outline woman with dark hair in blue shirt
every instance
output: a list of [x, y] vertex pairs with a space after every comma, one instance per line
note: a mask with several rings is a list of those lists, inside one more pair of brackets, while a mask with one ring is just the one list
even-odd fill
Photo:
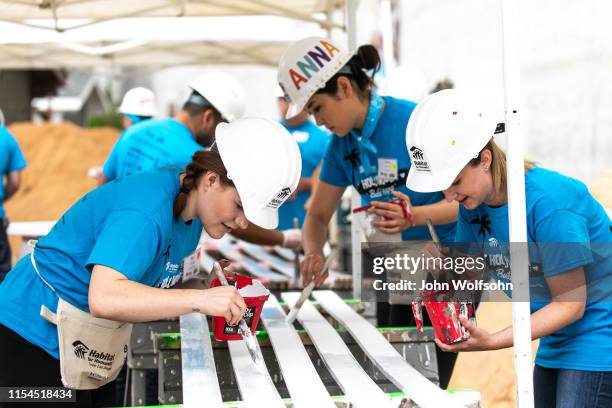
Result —
[[[454, 237], [457, 205], [445, 202], [440, 192], [418, 193], [405, 188], [405, 179], [412, 164], [404, 143], [406, 126], [415, 106], [413, 102], [380, 95], [375, 91], [372, 78], [382, 63], [375, 48], [370, 45], [361, 46], [353, 55], [331, 41], [318, 37], [309, 37], [292, 44], [282, 57], [278, 72], [279, 84], [291, 104], [286, 117], [291, 117], [303, 109], [313, 115], [318, 125], [324, 126], [334, 134], [324, 157], [319, 177], [303, 227], [302, 243], [305, 253], [302, 269], [303, 283], [315, 278], [317, 285], [325, 280], [327, 274], [320, 274], [324, 264], [323, 246], [327, 238], [328, 225], [346, 188], [351, 185], [360, 193], [362, 205], [370, 205], [367, 220], [362, 221], [363, 229], [368, 231], [368, 241], [398, 241], [430, 239], [425, 220], [430, 217], [437, 226], [442, 240], [450, 240]], [[392, 305], [380, 302], [378, 306], [379, 325], [414, 325], [410, 305]], [[450, 378], [455, 358], [443, 353], [439, 357], [440, 383], [444, 389]], [[356, 213], [351, 220], [358, 225]]]

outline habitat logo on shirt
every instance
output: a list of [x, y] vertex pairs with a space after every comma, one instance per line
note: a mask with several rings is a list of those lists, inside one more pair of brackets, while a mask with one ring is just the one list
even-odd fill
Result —
[[167, 261], [165, 264], [165, 269], [164, 274], [167, 275], [161, 282], [159, 286], [161, 288], [169, 288], [175, 285], [179, 281], [181, 277], [183, 272], [183, 268], [182, 264], [177, 264]]

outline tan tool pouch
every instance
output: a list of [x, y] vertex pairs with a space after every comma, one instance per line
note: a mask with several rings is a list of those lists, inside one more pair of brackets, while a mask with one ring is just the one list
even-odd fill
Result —
[[[118, 375], [125, 361], [133, 324], [94, 317], [69, 303], [58, 296], [58, 304], [56, 313], [51, 312], [45, 305], [41, 306], [40, 316], [57, 326], [59, 341], [60, 367], [62, 383], [65, 387], [80, 390], [96, 389], [114, 380]], [[41, 280], [51, 289], [55, 292], [54, 288], [40, 275], [32, 251], [31, 258], [35, 270]]]

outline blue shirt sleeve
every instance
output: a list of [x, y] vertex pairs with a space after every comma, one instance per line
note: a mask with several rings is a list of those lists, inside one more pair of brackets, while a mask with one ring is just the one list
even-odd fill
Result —
[[351, 182], [343, 170], [343, 167], [339, 160], [339, 152], [337, 148], [337, 144], [332, 140], [330, 143], [323, 160], [319, 177], [323, 182], [340, 187], [345, 187], [351, 185]]
[[91, 270], [94, 265], [102, 265], [112, 268], [126, 276], [129, 280], [139, 281], [153, 262], [157, 255], [161, 240], [161, 233], [151, 219], [144, 214], [136, 210], [122, 210], [109, 213], [104, 222], [99, 228], [96, 244], [90, 254], [86, 264], [87, 268]]
[[16, 140], [10, 135], [10, 145], [9, 150], [10, 158], [8, 162], [7, 174], [13, 172], [21, 170], [26, 167], [26, 161], [20, 148]]

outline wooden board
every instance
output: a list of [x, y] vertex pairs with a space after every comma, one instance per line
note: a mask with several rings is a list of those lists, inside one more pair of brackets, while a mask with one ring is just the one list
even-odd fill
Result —
[[238, 246], [240, 249], [250, 256], [263, 262], [272, 269], [281, 273], [291, 279], [293, 279], [295, 274], [294, 265], [278, 257], [273, 255], [267, 251], [261, 246], [242, 241], [238, 241]]
[[229, 349], [233, 367], [243, 403], [248, 407], [261, 408], [286, 408], [269, 374], [259, 372], [254, 365], [243, 339], [238, 341], [228, 341], [227, 344]]
[[288, 278], [285, 276], [271, 271], [267, 268], [255, 261], [241, 254], [234, 245], [227, 243], [218, 243], [217, 248], [221, 255], [229, 260], [237, 263], [249, 273], [255, 277], [274, 282], [287, 282]]
[[335, 405], [325, 387], [293, 326], [287, 323], [285, 314], [274, 295], [271, 295], [265, 304], [261, 315], [261, 319], [268, 333], [286, 385], [290, 395], [294, 408], [335, 408]]
[[[331, 325], [316, 309], [310, 302], [306, 301], [298, 313], [297, 318], [309, 335], [331, 374], [350, 402], [357, 408], [368, 408], [372, 407], [389, 408], [394, 406], [388, 396], [375, 383], [362, 368], [337, 332]], [[286, 292], [281, 295], [289, 307], [293, 307], [300, 295], [300, 292]]]
[[464, 407], [447, 393], [439, 388], [406, 362], [393, 346], [367, 321], [344, 303], [338, 295], [331, 291], [314, 291], [313, 296], [331, 316], [346, 328], [363, 350], [382, 373], [421, 408], [455, 408]]
[[180, 317], [183, 396], [183, 408], [220, 407], [224, 406], [218, 381], [215, 365], [207, 320], [205, 315], [198, 313], [191, 313]]

